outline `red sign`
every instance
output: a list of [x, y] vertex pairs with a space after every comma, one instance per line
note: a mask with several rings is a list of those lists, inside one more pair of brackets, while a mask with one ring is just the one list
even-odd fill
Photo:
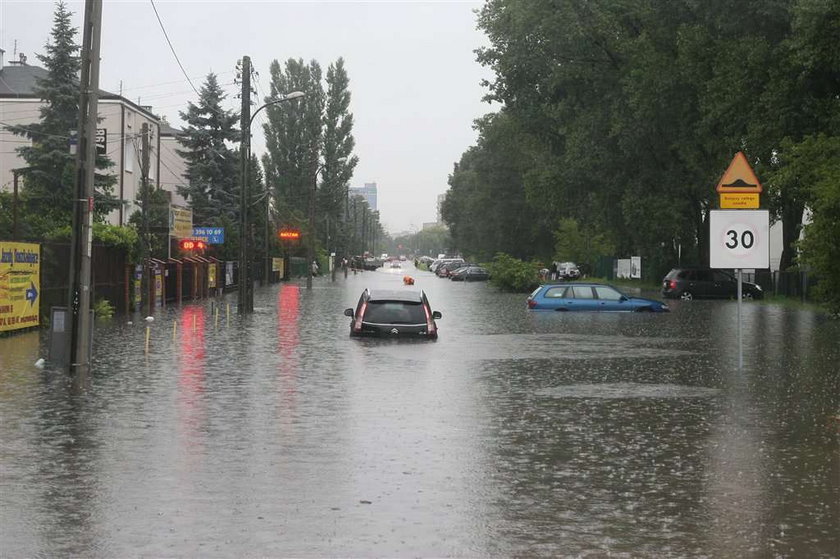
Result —
[[201, 251], [205, 250], [206, 246], [206, 242], [204, 240], [196, 239], [182, 239], [179, 244], [180, 248], [185, 251]]
[[296, 241], [300, 239], [301, 233], [299, 229], [281, 229], [278, 233], [279, 239], [283, 241]]

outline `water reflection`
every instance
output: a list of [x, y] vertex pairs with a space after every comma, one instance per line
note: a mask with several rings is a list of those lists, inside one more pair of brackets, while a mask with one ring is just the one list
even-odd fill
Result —
[[278, 420], [286, 429], [290, 429], [296, 405], [297, 380], [299, 364], [298, 346], [300, 342], [299, 326], [300, 310], [300, 286], [296, 284], [283, 284], [277, 292], [277, 351], [279, 356], [278, 373]]
[[116, 321], [97, 330], [93, 384], [88, 396], [74, 397], [63, 374], [31, 367], [41, 351], [35, 338], [0, 339], [0, 480], [3, 490], [0, 523], [3, 555], [164, 556], [357, 556], [608, 556], [837, 556], [840, 549], [840, 461], [836, 429], [825, 421], [840, 410], [839, 325], [810, 312], [750, 303], [744, 310], [745, 368], [738, 370], [734, 302], [676, 304], [669, 315], [534, 314], [526, 311], [522, 294], [502, 294], [483, 284], [455, 284], [412, 270], [412, 276], [444, 317], [436, 344], [350, 339], [343, 309], [354, 304], [365, 287], [403, 288], [400, 275], [386, 272], [318, 279], [311, 291], [293, 283], [257, 290], [255, 314], [215, 323], [212, 302], [164, 310], [154, 320], [150, 355], [142, 353], [145, 326]]
[[[203, 452], [206, 417], [205, 386], [205, 327], [205, 309], [201, 306], [188, 306], [183, 309], [180, 318], [180, 332], [176, 331], [173, 342], [178, 345], [177, 353], [179, 365], [178, 389], [179, 399], [179, 429], [182, 440], [182, 447], [186, 454], [185, 458], [189, 464]], [[188, 465], [187, 470], [193, 469]]]

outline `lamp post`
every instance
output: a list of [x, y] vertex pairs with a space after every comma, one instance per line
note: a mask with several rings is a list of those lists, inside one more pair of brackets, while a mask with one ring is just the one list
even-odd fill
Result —
[[250, 133], [251, 126], [257, 114], [266, 107], [305, 96], [305, 92], [295, 91], [287, 94], [282, 97], [268, 101], [249, 115], [250, 109], [250, 61], [249, 57], [243, 57], [243, 85], [248, 84], [247, 93], [243, 93], [242, 128], [242, 182], [240, 195], [240, 251], [239, 296], [238, 312], [241, 314], [253, 312], [253, 280], [250, 261], [251, 253], [248, 215], [250, 210], [249, 176], [251, 152]]

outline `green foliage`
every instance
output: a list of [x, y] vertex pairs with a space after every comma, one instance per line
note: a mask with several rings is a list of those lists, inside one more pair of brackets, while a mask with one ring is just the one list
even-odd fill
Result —
[[210, 73], [201, 88], [198, 104], [189, 103], [187, 111], [179, 113], [186, 126], [176, 140], [185, 148], [177, 151], [186, 161], [186, 177], [189, 183], [185, 186], [178, 185], [178, 192], [187, 199], [193, 211], [193, 221], [196, 226], [219, 226], [216, 220], [222, 216], [235, 220], [239, 197], [239, 156], [227, 145], [239, 142], [240, 134], [236, 126], [239, 117], [236, 112], [223, 109], [222, 102], [227, 98], [214, 73]]
[[[143, 189], [148, 187], [148, 218], [149, 238], [146, 240], [148, 255], [154, 258], [165, 260], [168, 256], [169, 228], [169, 199], [166, 192], [150, 184], [146, 187], [142, 186], [137, 196], [141, 210], [131, 214], [128, 221], [134, 228], [138, 235], [139, 243], [143, 243], [143, 215], [142, 211], [143, 201]], [[142, 256], [142, 247], [138, 245], [138, 254]]]
[[531, 154], [526, 148], [527, 138], [523, 137], [517, 123], [506, 111], [494, 115], [489, 115], [475, 122], [479, 135], [478, 145], [465, 152], [449, 178], [450, 188], [441, 207], [442, 218], [449, 228], [456, 249], [485, 258], [499, 251], [522, 257], [529, 257], [547, 251], [548, 247], [540, 233], [543, 223], [538, 212], [528, 203], [525, 185], [525, 174], [533, 165]]
[[108, 320], [112, 318], [115, 312], [115, 308], [108, 300], [103, 298], [96, 301], [93, 305], [93, 309], [95, 318], [104, 320]]
[[[93, 242], [107, 246], [120, 249], [125, 252], [128, 262], [135, 262], [138, 255], [139, 237], [137, 232], [134, 227], [126, 226], [116, 226], [108, 224], [96, 223], [93, 226]], [[66, 226], [54, 228], [45, 235], [45, 240], [56, 242], [71, 242], [71, 226]]]
[[840, 105], [835, 101], [838, 88], [837, 39], [840, 34], [840, 10], [836, 3], [806, 0], [796, 2], [753, 0], [717, 3], [591, 1], [577, 2], [490, 0], [479, 10], [478, 24], [491, 43], [478, 51], [478, 61], [494, 72], [487, 99], [503, 104], [500, 114], [478, 120], [479, 142], [464, 153], [452, 176], [442, 212], [458, 249], [482, 255], [500, 250], [522, 257], [548, 257], [554, 249], [582, 260], [579, 238], [557, 247], [551, 234], [562, 219], [574, 219], [585, 235], [600, 234], [615, 243], [615, 254], [639, 254], [661, 268], [676, 263], [678, 246], [684, 259], [700, 263], [708, 260], [707, 213], [718, 203], [713, 187], [736, 151], [745, 151], [760, 176], [775, 177], [769, 200], [774, 215], [784, 223], [786, 251], [782, 262], [789, 261], [809, 194], [797, 170], [777, 175], [786, 165], [796, 165], [789, 148], [820, 132], [832, 134], [840, 123]]
[[809, 267], [819, 280], [814, 294], [833, 314], [840, 314], [840, 229], [840, 137], [819, 136], [807, 139], [793, 148], [796, 157], [805, 157], [803, 163], [807, 162], [811, 167], [812, 175], [804, 175], [803, 179], [810, 181], [810, 203], [813, 210], [811, 222], [804, 227], [804, 238], [798, 243], [801, 250], [799, 260], [801, 264]]
[[577, 263], [587, 274], [592, 273], [599, 258], [605, 256], [615, 256], [615, 246], [609, 239], [607, 233], [601, 232], [597, 233], [591, 230], [583, 231], [575, 218], [561, 219], [558, 228], [555, 232], [555, 246], [554, 261], [571, 261]]
[[272, 190], [280, 221], [285, 223], [297, 216], [306, 216], [310, 194], [316, 179], [323, 139], [323, 116], [325, 97], [322, 81], [322, 71], [318, 62], [314, 60], [307, 64], [301, 59], [287, 59], [284, 70], [276, 59], [270, 64], [270, 95], [263, 101], [268, 102], [294, 91], [305, 92], [305, 98], [274, 104], [266, 108], [268, 123], [264, 125], [267, 152], [262, 159], [266, 182]]
[[[19, 221], [25, 223], [24, 237], [39, 238], [55, 226], [70, 225], [72, 218], [75, 177], [75, 156], [69, 152], [68, 143], [71, 131], [78, 129], [79, 84], [77, 75], [80, 69], [79, 47], [75, 42], [77, 30], [71, 26], [72, 13], [60, 1], [56, 7], [50, 40], [45, 47], [46, 54], [37, 56], [48, 74], [37, 81], [35, 92], [44, 103], [40, 110], [40, 122], [8, 127], [15, 134], [29, 139], [31, 144], [15, 149], [27, 164], [22, 176], [21, 201]], [[95, 177], [96, 218], [102, 219], [105, 213], [116, 207], [116, 202], [110, 193], [116, 181], [114, 176], [97, 173]], [[96, 162], [97, 169], [106, 169], [114, 165], [107, 157], [98, 156]]]
[[496, 286], [505, 291], [518, 292], [530, 292], [539, 285], [539, 265], [535, 262], [526, 262], [504, 253], [497, 253], [492, 262], [486, 265], [491, 276], [490, 281]]
[[349, 228], [344, 220], [347, 200], [346, 196], [348, 187], [359, 158], [352, 154], [356, 143], [352, 133], [353, 127], [353, 114], [349, 112], [351, 96], [349, 89], [349, 80], [342, 57], [329, 66], [326, 77], [327, 88], [325, 109], [323, 119], [323, 162], [321, 168], [321, 182], [318, 189], [318, 214], [328, 219], [329, 229], [325, 228], [323, 236], [325, 243], [330, 236], [330, 248], [336, 248], [339, 254], [347, 252]]

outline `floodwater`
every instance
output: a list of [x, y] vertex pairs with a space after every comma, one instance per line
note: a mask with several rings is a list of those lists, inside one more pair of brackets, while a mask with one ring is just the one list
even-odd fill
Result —
[[522, 294], [500, 294], [487, 284], [456, 284], [407, 267], [442, 317], [436, 343], [349, 339], [344, 308], [354, 306], [364, 286], [400, 287], [404, 271], [388, 269], [315, 280], [312, 291], [294, 282], [256, 289], [255, 314], [241, 319], [235, 313], [236, 295], [159, 312], [151, 326], [150, 350], [144, 353], [145, 321], [120, 318], [97, 324], [94, 371], [88, 392], [77, 394], [63, 372], [32, 365], [47, 349], [38, 332], [0, 339], [0, 556], [203, 556], [673, 556], [840, 557], [840, 421], [840, 323], [812, 312], [756, 303], [743, 305], [744, 368], [738, 369], [736, 302], [673, 302], [670, 315], [529, 313]]

